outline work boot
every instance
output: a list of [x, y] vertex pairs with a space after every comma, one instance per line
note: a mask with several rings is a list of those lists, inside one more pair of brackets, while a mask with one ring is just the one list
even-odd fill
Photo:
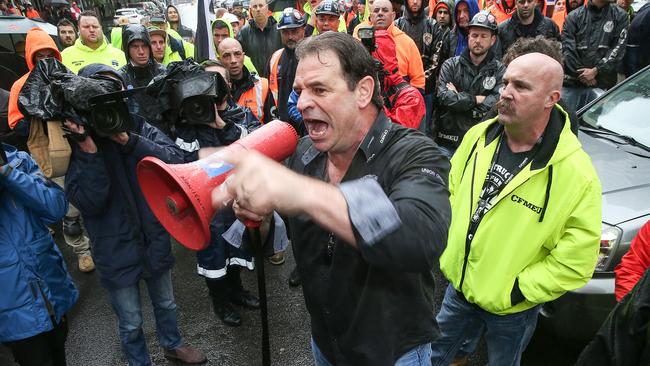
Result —
[[301, 285], [301, 278], [296, 265], [291, 272], [288, 280], [288, 284], [292, 287], [296, 287]]
[[240, 326], [242, 321], [239, 312], [232, 306], [228, 300], [227, 287], [227, 283], [225, 278], [215, 279], [210, 279], [206, 278], [206, 282], [212, 300], [214, 313], [225, 325], [232, 326]]
[[213, 299], [213, 307], [215, 314], [225, 325], [235, 327], [240, 326], [242, 322], [240, 313], [227, 301], [220, 301]]
[[202, 364], [207, 362], [207, 358], [203, 352], [199, 350], [189, 346], [182, 346], [173, 350], [169, 350], [165, 349], [164, 354], [165, 358], [180, 361], [186, 364]]
[[80, 255], [78, 256], [78, 260], [79, 270], [82, 272], [86, 273], [91, 272], [95, 270], [95, 265], [93, 260], [91, 256], [86, 254], [87, 255]]
[[243, 288], [241, 281], [241, 268], [237, 266], [233, 266], [228, 268], [226, 276], [228, 298], [231, 303], [250, 309], [258, 309], [260, 305], [258, 297]]
[[285, 261], [285, 259], [284, 252], [278, 252], [268, 258], [269, 263], [271, 263], [273, 265], [282, 265]]
[[80, 221], [78, 216], [74, 217], [65, 216], [63, 220], [63, 230], [64, 234], [70, 237], [76, 237], [81, 236], [83, 232]]

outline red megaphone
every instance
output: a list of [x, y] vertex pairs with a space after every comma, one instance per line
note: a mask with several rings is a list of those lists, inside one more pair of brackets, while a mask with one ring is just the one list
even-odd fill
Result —
[[211, 200], [211, 193], [214, 188], [222, 184], [234, 166], [220, 160], [221, 154], [234, 154], [241, 148], [255, 150], [277, 161], [281, 161], [289, 157], [296, 149], [298, 138], [296, 131], [290, 124], [275, 120], [264, 125], [245, 137], [206, 158], [187, 164], [167, 164], [154, 157], [146, 157], [138, 163], [137, 174], [140, 187], [149, 206], [162, 225], [176, 240], [189, 249], [202, 250], [208, 246], [210, 239], [210, 222], [215, 213]]

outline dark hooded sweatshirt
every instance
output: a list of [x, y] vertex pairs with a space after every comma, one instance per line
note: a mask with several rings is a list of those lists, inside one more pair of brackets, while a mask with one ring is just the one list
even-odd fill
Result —
[[[169, 5], [167, 8], [167, 12], [170, 8], [174, 8], [178, 14], [179, 18], [178, 25], [176, 30], [177, 32], [183, 39], [184, 40], [191, 43], [194, 37], [194, 33], [191, 29], [187, 27], [182, 25], [181, 15], [177, 7], [173, 5]], [[171, 21], [170, 24], [171, 26]]]
[[[133, 89], [145, 87], [157, 75], [164, 74], [166, 69], [163, 65], [158, 63], [153, 59], [149, 35], [145, 27], [141, 25], [129, 25], [124, 28], [122, 36], [122, 46], [127, 62], [119, 71], [125, 81], [127, 89]], [[146, 94], [144, 89], [135, 93], [129, 100], [129, 108], [132, 113], [140, 115], [148, 122], [164, 132], [168, 133], [168, 129], [164, 125], [161, 113], [162, 108], [158, 104], [156, 99]], [[143, 41], [150, 48], [150, 55], [149, 62], [144, 66], [135, 66], [130, 59], [129, 50], [130, 43], [137, 40]]]
[[436, 23], [434, 19], [428, 18], [424, 12], [424, 2], [422, 2], [421, 6], [415, 13], [411, 12], [410, 8], [406, 5], [404, 15], [395, 21], [395, 25], [413, 39], [421, 55], [426, 54], [426, 49], [430, 47], [432, 43], [435, 25]]
[[453, 22], [457, 25], [455, 25], [451, 35], [448, 40], [449, 44], [448, 46], [452, 53], [452, 56], [457, 56], [461, 55], [463, 51], [467, 48], [468, 42], [466, 31], [461, 29], [456, 23], [457, 10], [460, 3], [464, 2], [468, 4], [470, 21], [480, 10], [476, 1], [474, 0], [457, 0], [454, 7], [453, 14]]

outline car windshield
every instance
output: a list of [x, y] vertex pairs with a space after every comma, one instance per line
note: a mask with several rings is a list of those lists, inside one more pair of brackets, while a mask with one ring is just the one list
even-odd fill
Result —
[[650, 109], [650, 69], [646, 69], [644, 72], [630, 79], [594, 104], [582, 114], [582, 120], [590, 126], [609, 130], [623, 136], [629, 137], [650, 148], [650, 123], [647, 122]]
[[116, 13], [116, 15], [121, 15], [119, 16], [127, 15], [131, 15], [137, 12], [134, 10], [118, 10]]

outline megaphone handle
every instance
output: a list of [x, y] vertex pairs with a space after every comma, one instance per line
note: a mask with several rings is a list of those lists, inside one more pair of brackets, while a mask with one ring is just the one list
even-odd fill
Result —
[[262, 366], [270, 366], [270, 350], [269, 337], [268, 316], [267, 299], [265, 278], [264, 271], [264, 252], [262, 246], [260, 227], [260, 222], [251, 222], [255, 225], [249, 225], [249, 220], [244, 224], [246, 224], [249, 238], [255, 251], [255, 261], [257, 269], [257, 273], [258, 291], [260, 303], [260, 311], [262, 327]]

